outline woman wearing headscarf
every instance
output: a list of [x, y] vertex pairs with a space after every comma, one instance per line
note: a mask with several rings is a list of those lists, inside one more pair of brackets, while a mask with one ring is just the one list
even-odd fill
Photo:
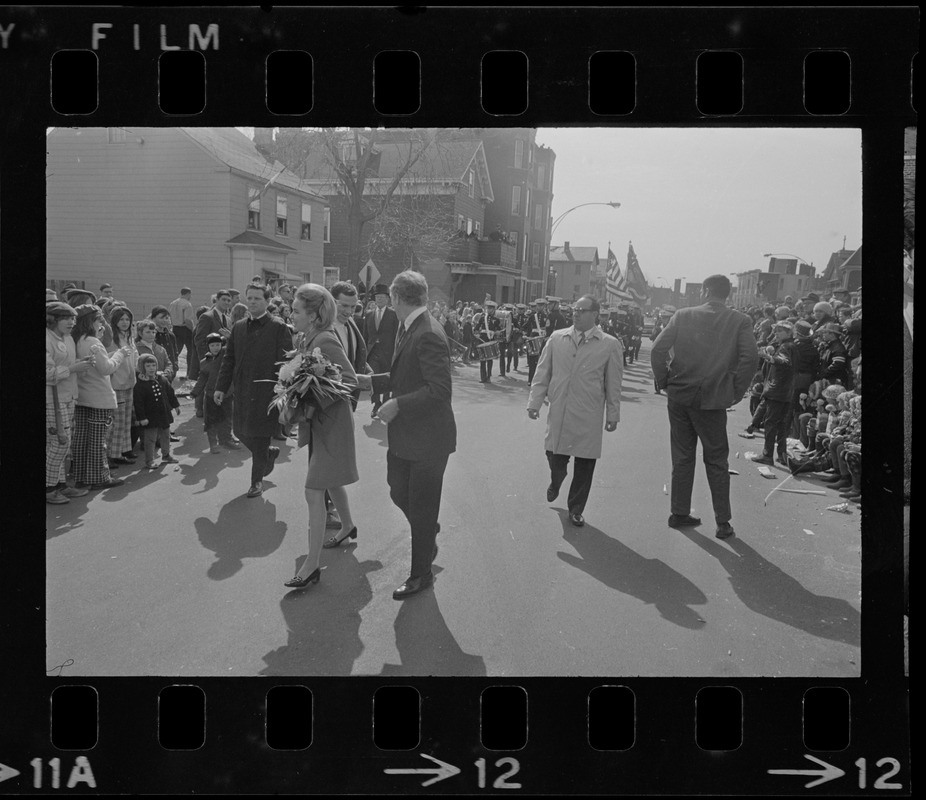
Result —
[[91, 368], [89, 357], [78, 361], [76, 353], [76, 346], [71, 334], [76, 322], [76, 311], [66, 303], [55, 301], [46, 303], [46, 502], [54, 504], [68, 503], [70, 498], [87, 494], [87, 490], [68, 486], [66, 482], [66, 472], [65, 463], [70, 450], [77, 389], [77, 375]]

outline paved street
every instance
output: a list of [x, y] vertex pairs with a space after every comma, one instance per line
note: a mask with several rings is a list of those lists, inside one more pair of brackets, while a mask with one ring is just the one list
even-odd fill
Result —
[[[360, 482], [349, 489], [359, 535], [355, 544], [322, 553], [322, 581], [304, 592], [284, 589], [306, 552], [307, 511], [303, 493], [307, 454], [286, 443], [261, 499], [245, 499], [250, 477], [247, 450], [212, 456], [190, 399], [183, 400], [174, 453], [181, 461], [149, 474], [132, 466], [117, 471], [127, 485], [47, 508], [47, 666], [75, 660], [63, 675], [323, 675], [858, 676], [860, 659], [860, 512], [856, 505], [850, 515], [825, 510], [842, 500], [829, 488], [824, 496], [777, 492], [763, 501], [788, 473], [776, 466], [776, 480], [764, 479], [744, 454], [762, 445], [735, 437], [749, 419], [745, 400], [730, 415], [734, 539], [715, 540], [708, 488], [699, 463], [692, 511], [705, 519], [703, 527], [683, 532], [666, 527], [670, 468], [665, 397], [654, 395], [646, 340], [640, 362], [625, 369], [621, 422], [616, 433], [606, 434], [583, 529], [569, 525], [564, 502], [569, 479], [556, 503], [544, 500], [549, 477], [543, 451], [544, 421], [526, 417], [526, 370], [487, 385], [478, 382], [478, 366], [455, 366], [454, 401], [459, 437], [446, 474], [434, 589], [399, 603], [391, 595], [409, 572], [410, 540], [407, 523], [388, 497], [384, 424], [371, 420], [368, 394], [355, 413]], [[789, 480], [788, 487], [820, 490], [825, 485], [804, 477]]]

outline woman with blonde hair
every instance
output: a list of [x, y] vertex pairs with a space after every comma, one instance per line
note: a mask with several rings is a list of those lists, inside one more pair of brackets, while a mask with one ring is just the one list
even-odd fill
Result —
[[[305, 493], [309, 514], [309, 552], [300, 569], [292, 580], [284, 584], [290, 588], [302, 588], [320, 579], [320, 556], [323, 548], [327, 517], [325, 495], [327, 490], [341, 518], [343, 535], [337, 544], [347, 539], [356, 539], [357, 529], [353, 522], [346, 487], [359, 480], [356, 463], [352, 407], [348, 399], [338, 399], [324, 409], [318, 409], [309, 421], [299, 423], [299, 447], [307, 443], [309, 454]], [[297, 333], [296, 346], [306, 355], [317, 349], [334, 364], [340, 366], [342, 382], [352, 390], [357, 387], [356, 374], [333, 328], [336, 317], [336, 303], [330, 292], [321, 285], [307, 283], [297, 288], [292, 307], [292, 322]]]

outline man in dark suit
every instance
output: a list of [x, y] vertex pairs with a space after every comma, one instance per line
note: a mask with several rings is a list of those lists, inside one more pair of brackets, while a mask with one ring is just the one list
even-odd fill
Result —
[[[207, 337], [213, 333], [220, 333], [227, 341], [230, 335], [229, 314], [232, 303], [232, 298], [230, 290], [222, 289], [215, 294], [216, 299], [212, 309], [202, 314], [197, 320], [193, 334], [193, 348], [197, 358], [203, 358], [208, 352]], [[203, 395], [199, 395], [195, 402], [195, 410], [198, 417], [203, 416]]]
[[667, 394], [672, 465], [670, 527], [697, 526], [702, 520], [689, 514], [698, 440], [702, 443], [703, 456], [716, 522], [716, 537], [722, 539], [732, 536], [728, 464], [727, 409], [741, 400], [750, 384], [757, 358], [751, 318], [726, 306], [731, 287], [729, 279], [720, 273], [709, 277], [702, 283], [702, 296], [707, 302], [702, 305], [678, 310], [654, 342], [651, 353], [651, 362], [657, 391], [665, 389]]
[[214, 402], [220, 406], [228, 389], [234, 383], [235, 401], [233, 415], [234, 432], [252, 453], [251, 485], [246, 497], [259, 497], [263, 492], [262, 480], [271, 473], [280, 448], [270, 446], [271, 437], [279, 430], [278, 414], [267, 411], [274, 396], [274, 383], [277, 378], [280, 362], [284, 360], [286, 352], [293, 350], [292, 332], [285, 322], [268, 314], [268, 305], [272, 294], [267, 285], [252, 285], [247, 286], [245, 295], [249, 316], [234, 324], [214, 391]]
[[433, 581], [431, 565], [437, 551], [436, 539], [443, 478], [449, 456], [456, 448], [456, 427], [451, 402], [452, 384], [449, 342], [441, 325], [427, 310], [428, 288], [424, 275], [406, 270], [395, 277], [390, 288], [391, 297], [400, 325], [394, 356], [388, 374], [357, 375], [360, 388], [392, 393], [392, 398], [381, 405], [378, 415], [388, 426], [387, 476], [392, 500], [405, 515], [411, 525], [412, 553], [410, 577], [392, 594], [395, 599], [402, 600], [429, 587]]
[[[362, 334], [367, 346], [369, 367], [376, 373], [388, 372], [391, 366], [399, 323], [395, 310], [388, 305], [390, 297], [389, 288], [382, 284], [376, 284], [372, 290], [377, 307], [366, 314]], [[388, 391], [384, 396], [374, 389], [372, 396], [373, 407], [370, 415], [375, 417], [381, 406], [389, 397]]]

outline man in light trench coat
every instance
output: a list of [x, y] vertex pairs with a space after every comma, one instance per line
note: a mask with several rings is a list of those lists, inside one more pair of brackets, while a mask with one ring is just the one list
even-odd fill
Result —
[[538, 419], [543, 400], [549, 399], [545, 449], [551, 473], [551, 483], [547, 490], [547, 502], [554, 501], [566, 476], [569, 457], [575, 457], [574, 473], [568, 496], [568, 511], [570, 522], [577, 527], [584, 525], [583, 514], [590, 490], [596, 461], [601, 456], [602, 436], [602, 416], [606, 418], [605, 431], [614, 432], [620, 419], [620, 398], [623, 367], [623, 347], [616, 338], [604, 333], [598, 325], [599, 301], [590, 295], [584, 295], [575, 302], [573, 326], [551, 332], [540, 356], [530, 393], [527, 410], [530, 419]]

